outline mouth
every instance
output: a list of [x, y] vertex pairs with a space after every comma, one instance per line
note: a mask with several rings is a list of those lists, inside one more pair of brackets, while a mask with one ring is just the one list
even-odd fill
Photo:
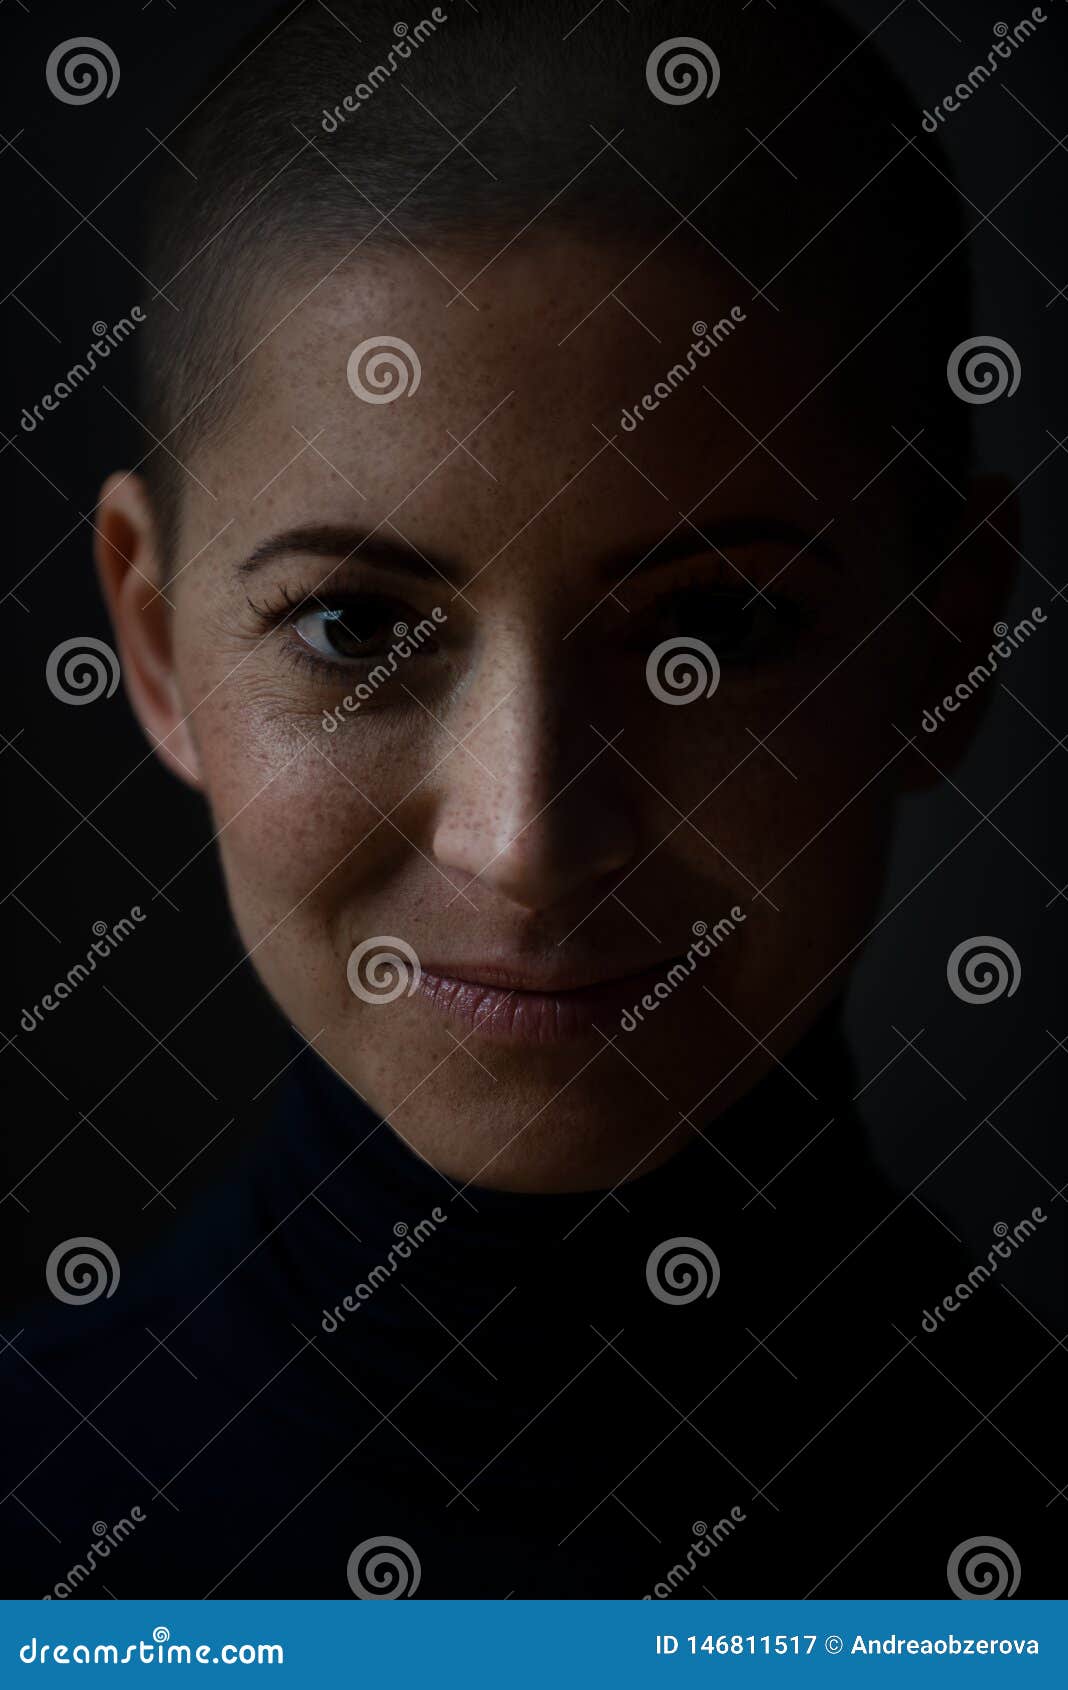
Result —
[[416, 993], [440, 1014], [487, 1038], [514, 1043], [541, 1044], [580, 1039], [596, 1029], [609, 1036], [618, 1031], [618, 1017], [660, 981], [678, 959], [671, 957], [638, 971], [591, 982], [535, 982], [530, 975], [504, 968], [451, 965], [424, 966]]

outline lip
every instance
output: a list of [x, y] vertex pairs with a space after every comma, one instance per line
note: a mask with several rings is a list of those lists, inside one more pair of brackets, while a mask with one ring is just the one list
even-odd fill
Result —
[[459, 965], [423, 967], [416, 993], [439, 1013], [488, 1038], [515, 1043], [540, 1044], [580, 1039], [596, 1028], [609, 1034], [616, 1030], [610, 1023], [665, 975], [678, 958], [669, 957], [641, 970], [604, 980], [558, 979], [547, 987], [521, 971], [493, 966], [466, 966], [461, 974]]

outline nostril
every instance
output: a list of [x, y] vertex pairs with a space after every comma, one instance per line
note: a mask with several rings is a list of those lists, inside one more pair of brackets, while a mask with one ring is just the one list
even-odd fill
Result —
[[500, 693], [501, 672], [495, 669], [492, 699], [488, 687], [464, 700], [473, 720], [452, 724], [461, 741], [436, 776], [436, 811], [431, 837], [435, 863], [460, 887], [473, 881], [527, 911], [543, 912], [572, 902], [584, 887], [598, 888], [607, 876], [619, 873], [635, 857], [639, 835], [636, 807], [646, 796], [612, 749], [618, 731], [601, 732], [589, 720], [588, 709], [574, 709], [573, 695], [525, 650], [510, 673], [512, 685]]
[[622, 810], [606, 802], [591, 802], [588, 795], [581, 804], [561, 799], [520, 820], [503, 810], [492, 816], [477, 817], [469, 811], [442, 819], [434, 838], [434, 857], [446, 872], [459, 873], [525, 909], [542, 912], [571, 901], [584, 887], [595, 888], [611, 875], [620, 873], [635, 858], [638, 834]]

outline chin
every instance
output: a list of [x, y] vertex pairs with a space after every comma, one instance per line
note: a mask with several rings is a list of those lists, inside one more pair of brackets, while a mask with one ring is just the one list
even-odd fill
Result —
[[415, 1151], [458, 1185], [530, 1192], [603, 1190], [647, 1173], [679, 1150], [691, 1132], [675, 1102], [659, 1093], [600, 1041], [583, 1052], [570, 1047], [567, 1061], [559, 1048], [530, 1055], [524, 1063], [495, 1050], [474, 1053], [495, 1078], [459, 1056], [438, 1069], [431, 1081], [419, 1083], [432, 1064], [418, 1065], [369, 1090], [354, 1077], [349, 1079]]

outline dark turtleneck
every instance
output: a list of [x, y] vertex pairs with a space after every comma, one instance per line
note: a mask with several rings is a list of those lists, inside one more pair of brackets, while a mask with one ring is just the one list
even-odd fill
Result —
[[[5, 1595], [44, 1595], [123, 1519], [135, 1527], [65, 1593], [92, 1596], [350, 1597], [349, 1556], [368, 1539], [401, 1539], [401, 1559], [419, 1564], [418, 1597], [947, 1595], [946, 1559], [964, 1539], [991, 1533], [1011, 1544], [1024, 1569], [1020, 1595], [1045, 1595], [1057, 1579], [1045, 1544], [1055, 1536], [1052, 1475], [1063, 1472], [1063, 1442], [1043, 1412], [1064, 1354], [992, 1287], [930, 1335], [920, 1319], [968, 1268], [936, 1218], [877, 1174], [849, 1103], [851, 1072], [835, 1030], [824, 1023], [748, 1097], [661, 1168], [612, 1192], [542, 1197], [456, 1187], [415, 1155], [309, 1052], [298, 1058], [279, 1119], [238, 1173], [181, 1221], [162, 1249], [124, 1267], [114, 1298], [34, 1311], [0, 1360], [9, 1426], [3, 1449]], [[698, 1240], [694, 1269], [664, 1250], [660, 1278], [649, 1262], [671, 1240]]]

